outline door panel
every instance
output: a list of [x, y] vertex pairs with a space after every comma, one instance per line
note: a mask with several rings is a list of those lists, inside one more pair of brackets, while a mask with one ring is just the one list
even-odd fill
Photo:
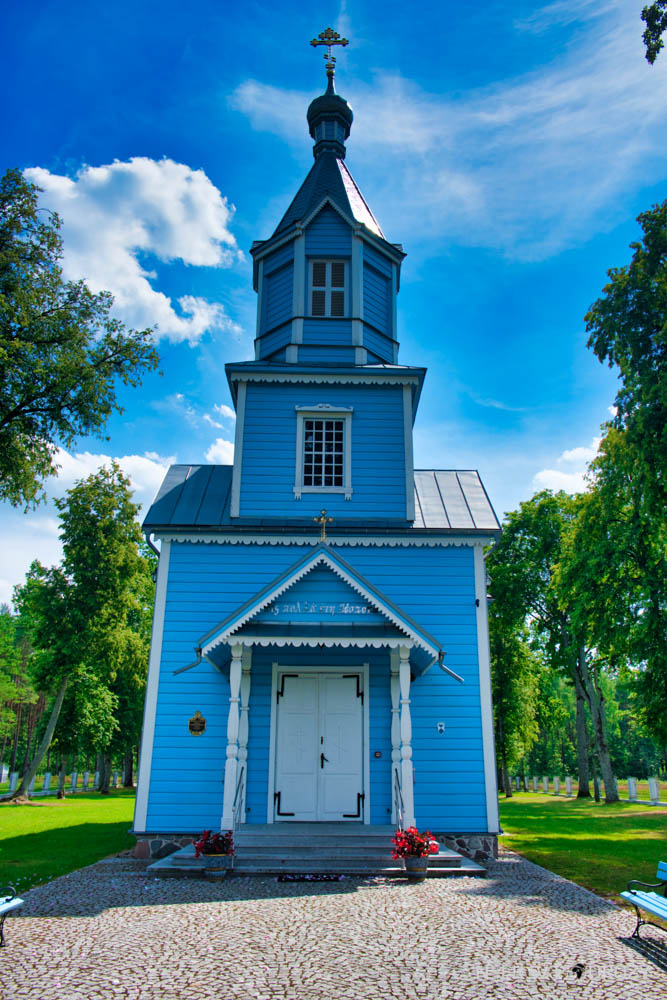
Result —
[[357, 696], [357, 677], [325, 676], [320, 678], [320, 726], [324, 754], [327, 759], [320, 773], [320, 803], [319, 818], [323, 820], [340, 820], [346, 814], [353, 817], [357, 811], [357, 794], [362, 791], [362, 709], [361, 698]]
[[362, 699], [357, 694], [360, 676], [309, 672], [280, 676], [280, 695], [277, 706], [275, 787], [281, 798], [276, 803], [275, 819], [336, 821], [357, 816], [359, 795], [363, 790], [363, 716]]
[[313, 820], [317, 819], [318, 776], [317, 772], [318, 736], [318, 700], [319, 684], [317, 675], [286, 676], [283, 680], [283, 693], [278, 704], [276, 771], [278, 778], [276, 789], [281, 792], [280, 813], [294, 813], [294, 819]]

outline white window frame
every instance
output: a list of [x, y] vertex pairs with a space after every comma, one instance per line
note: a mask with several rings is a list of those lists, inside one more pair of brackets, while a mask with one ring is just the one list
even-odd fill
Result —
[[[339, 258], [310, 258], [308, 264], [309, 285], [308, 290], [308, 316], [319, 319], [327, 318], [342, 319], [349, 317], [349, 266], [347, 260]], [[344, 301], [342, 316], [332, 316], [331, 309], [331, 290], [343, 291]], [[323, 316], [316, 316], [313, 312], [313, 291], [325, 291], [325, 310]], [[326, 264], [326, 281], [324, 286], [313, 286], [313, 279], [314, 263]], [[344, 284], [342, 289], [338, 286], [332, 286], [331, 279], [332, 267], [334, 263], [343, 265], [344, 271]]]
[[[346, 500], [351, 499], [353, 491], [351, 477], [351, 427], [353, 407], [333, 406], [325, 403], [314, 406], [295, 406], [297, 421], [295, 478], [294, 493], [295, 499], [301, 499], [302, 494], [343, 494]], [[343, 486], [304, 486], [304, 445], [305, 423], [306, 419], [334, 419], [343, 420]]]

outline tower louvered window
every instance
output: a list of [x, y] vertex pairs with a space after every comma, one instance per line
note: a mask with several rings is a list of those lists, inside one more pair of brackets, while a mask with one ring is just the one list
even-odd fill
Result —
[[311, 264], [311, 315], [317, 317], [345, 317], [346, 297], [346, 263], [342, 261], [313, 260]]

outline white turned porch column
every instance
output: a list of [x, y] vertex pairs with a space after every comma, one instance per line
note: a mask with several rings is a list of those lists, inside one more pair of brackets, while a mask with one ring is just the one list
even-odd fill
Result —
[[399, 677], [401, 701], [400, 732], [401, 742], [400, 750], [401, 754], [401, 785], [404, 808], [404, 824], [406, 828], [415, 825], [413, 774], [411, 739], [412, 731], [410, 708], [410, 665], [409, 660], [410, 650], [409, 646], [400, 646], [400, 653]]
[[240, 689], [240, 712], [238, 762], [238, 774], [242, 767], [245, 772], [241, 798], [239, 805], [240, 821], [245, 824], [246, 814], [246, 807], [245, 803], [248, 772], [247, 767], [249, 724], [249, 700], [251, 684], [252, 647], [244, 647], [242, 657], [242, 669]]
[[390, 680], [391, 704], [391, 739], [392, 751], [391, 790], [392, 812], [392, 821], [395, 825], [398, 821], [395, 797], [395, 777], [398, 776], [399, 786], [401, 782], [401, 751], [400, 747], [401, 741], [400, 710], [399, 706], [400, 692], [399, 669], [399, 649], [390, 649], [390, 656], [391, 671]]
[[222, 830], [231, 830], [233, 826], [233, 804], [236, 788], [238, 768], [239, 736], [240, 715], [239, 710], [242, 669], [242, 657], [243, 647], [239, 644], [234, 644], [232, 648], [232, 659], [230, 665], [230, 688], [229, 709], [227, 731], [227, 743], [224, 782], [223, 811], [221, 826]]

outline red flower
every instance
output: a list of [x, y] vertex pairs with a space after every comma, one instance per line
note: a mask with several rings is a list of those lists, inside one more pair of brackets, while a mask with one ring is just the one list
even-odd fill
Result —
[[406, 830], [398, 829], [391, 842], [396, 846], [393, 855], [394, 859], [410, 857], [427, 857], [431, 854], [436, 854], [439, 850], [439, 845], [429, 830], [420, 835], [416, 827], [411, 827]]
[[205, 830], [199, 839], [193, 842], [195, 849], [195, 857], [198, 858], [203, 854], [210, 855], [234, 855], [233, 840], [233, 835], [232, 831], [228, 831], [213, 833], [209, 830]]

